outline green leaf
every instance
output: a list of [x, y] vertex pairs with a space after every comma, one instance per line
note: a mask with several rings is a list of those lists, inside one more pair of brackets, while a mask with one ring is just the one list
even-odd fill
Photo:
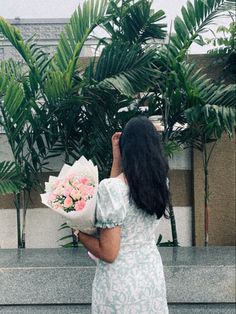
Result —
[[187, 28], [181, 18], [177, 16], [175, 19], [174, 23], [175, 29], [176, 32], [179, 37], [184, 44], [188, 39], [189, 37], [189, 33]]
[[18, 193], [25, 187], [24, 179], [19, 169], [14, 162], [6, 161], [2, 161], [4, 162], [0, 162], [0, 194], [5, 195], [3, 194]]
[[187, 10], [185, 7], [182, 7], [181, 11], [182, 13], [183, 18], [186, 26], [187, 27], [189, 32], [192, 33], [193, 29], [193, 26], [191, 22], [191, 19]]
[[155, 50], [150, 49], [143, 52], [139, 45], [137, 45], [126, 43], [115, 42], [104, 48], [97, 64], [94, 75], [90, 80], [98, 83], [93, 86], [97, 88], [117, 89], [120, 93], [130, 96], [140, 91], [144, 91], [154, 84], [154, 79], [156, 79], [159, 71], [152, 66], [154, 62], [156, 54]]
[[0, 33], [2, 33], [19, 53], [32, 73], [34, 82], [33, 85], [34, 89], [36, 82], [40, 85], [44, 78], [43, 71], [49, 61], [49, 54], [44, 52], [34, 41], [34, 36], [26, 41], [25, 42], [19, 30], [15, 27], [6, 21], [4, 18], [0, 17]]
[[191, 1], [187, 1], [187, 5], [181, 9], [182, 14], [183, 18], [177, 17], [175, 19], [174, 24], [176, 35], [171, 35], [170, 41], [176, 45], [177, 50], [171, 45], [167, 45], [174, 58], [180, 61], [185, 59], [187, 51], [194, 41], [195, 42], [202, 45], [203, 42], [200, 36], [206, 29], [209, 24], [213, 23], [214, 19], [228, 9], [236, 9], [236, 2], [229, 0], [210, 0], [206, 1], [200, 0], [194, 0], [192, 5]]
[[187, 8], [188, 14], [190, 18], [189, 20], [191, 23], [194, 29], [195, 29], [197, 23], [195, 13], [195, 9], [191, 1], [188, 0], [187, 3]]
[[119, 8], [112, 0], [111, 4], [112, 10], [112, 18], [110, 23], [104, 25], [104, 27], [112, 37], [112, 40], [120, 40], [124, 42], [128, 41], [131, 43], [146, 43], [150, 39], [164, 39], [166, 34], [166, 24], [158, 23], [160, 21], [165, 18], [164, 11], [160, 10], [152, 14], [151, 1], [127, 1]]
[[60, 225], [62, 226], [58, 229], [59, 231], [62, 230], [70, 228], [67, 224], [63, 224], [65, 225]]
[[56, 54], [54, 58], [54, 62], [61, 72], [65, 74], [65, 80], [67, 87], [71, 87], [73, 77], [74, 73], [77, 69], [78, 61], [79, 56], [84, 44], [88, 37], [96, 26], [102, 22], [102, 18], [106, 15], [107, 5], [107, 0], [93, 1], [95, 0], [85, 0], [82, 7], [79, 6], [77, 10], [73, 14], [68, 25], [66, 26], [64, 31], [61, 35], [57, 48]]
[[72, 238], [72, 234], [69, 234], [71, 235], [67, 235], [62, 237], [57, 241], [61, 241], [67, 239], [71, 239]]

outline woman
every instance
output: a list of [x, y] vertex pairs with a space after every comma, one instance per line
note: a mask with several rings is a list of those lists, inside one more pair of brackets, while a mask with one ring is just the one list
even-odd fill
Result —
[[162, 261], [155, 243], [155, 232], [158, 221], [166, 212], [169, 202], [169, 192], [166, 184], [168, 167], [162, 151], [158, 134], [152, 123], [146, 117], [138, 117], [130, 120], [125, 127], [122, 134], [118, 132], [114, 134], [112, 139], [113, 149], [113, 163], [111, 173], [111, 178], [102, 180], [99, 186], [96, 214], [96, 227], [100, 228], [100, 239], [79, 232], [78, 237], [80, 242], [94, 255], [99, 258], [95, 278], [93, 283], [92, 306], [92, 313], [107, 314], [147, 314], [168, 313]]

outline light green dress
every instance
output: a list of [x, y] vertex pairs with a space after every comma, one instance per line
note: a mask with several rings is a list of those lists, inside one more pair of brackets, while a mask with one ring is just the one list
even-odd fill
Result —
[[101, 314], [164, 314], [168, 313], [165, 282], [162, 261], [155, 242], [155, 232], [158, 222], [155, 217], [147, 214], [129, 202], [129, 188], [124, 182], [116, 178], [102, 180], [99, 186], [96, 214], [96, 227], [101, 228], [111, 228], [121, 224], [121, 244], [119, 253], [117, 259], [112, 263], [107, 263], [101, 260], [98, 261], [96, 272], [93, 284], [92, 299], [92, 314]]

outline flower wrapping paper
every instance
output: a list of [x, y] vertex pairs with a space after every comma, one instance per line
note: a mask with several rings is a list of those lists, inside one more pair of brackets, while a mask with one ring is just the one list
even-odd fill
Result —
[[[83, 232], [89, 234], [93, 234], [96, 232], [96, 228], [94, 227], [95, 221], [95, 215], [96, 203], [98, 184], [98, 170], [91, 160], [87, 160], [83, 155], [79, 160], [75, 162], [72, 166], [65, 164], [62, 168], [58, 176], [50, 176], [48, 182], [45, 182], [45, 187], [46, 193], [41, 194], [41, 199], [43, 204], [50, 208], [54, 211], [66, 218], [67, 223], [70, 227], [74, 229], [78, 229]], [[50, 198], [52, 193], [55, 188], [55, 183], [61, 180], [63, 180], [70, 177], [71, 178], [88, 178], [93, 182], [94, 188], [93, 196], [87, 200], [85, 205], [83, 209], [79, 210], [74, 210], [67, 212], [62, 208], [57, 208], [53, 207], [50, 203]]]

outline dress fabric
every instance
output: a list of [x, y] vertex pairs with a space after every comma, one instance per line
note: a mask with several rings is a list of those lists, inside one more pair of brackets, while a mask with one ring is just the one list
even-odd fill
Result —
[[96, 227], [101, 228], [111, 228], [121, 224], [121, 242], [120, 249], [117, 259], [112, 263], [107, 263], [101, 260], [98, 261], [92, 291], [92, 314], [168, 314], [165, 282], [161, 257], [155, 243], [155, 236], [158, 220], [153, 216], [147, 214], [129, 201], [129, 188], [124, 182], [116, 178], [102, 180], [99, 186], [96, 213]]

